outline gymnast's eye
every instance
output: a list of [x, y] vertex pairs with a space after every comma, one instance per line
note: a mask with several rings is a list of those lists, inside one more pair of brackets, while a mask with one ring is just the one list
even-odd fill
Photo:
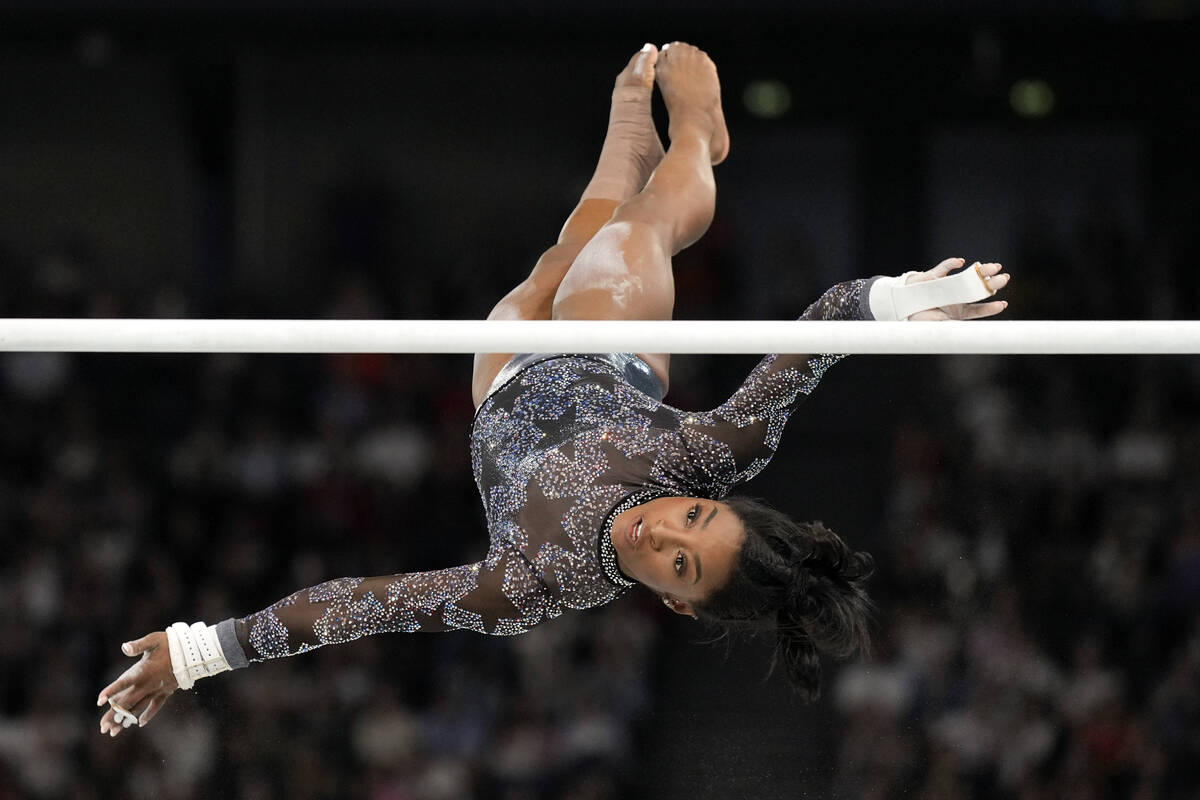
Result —
[[679, 577], [683, 576], [686, 566], [686, 558], [680, 550], [677, 554], [674, 560], [675, 571]]
[[690, 524], [694, 522], [698, 518], [700, 511], [700, 505], [697, 503], [691, 507], [687, 513], [687, 523]]

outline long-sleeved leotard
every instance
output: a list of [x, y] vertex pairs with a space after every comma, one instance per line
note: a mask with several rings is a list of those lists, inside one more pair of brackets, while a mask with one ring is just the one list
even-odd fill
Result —
[[[477, 563], [428, 572], [333, 580], [298, 592], [253, 615], [219, 624], [218, 634], [231, 666], [289, 655], [375, 633], [468, 629], [487, 634], [518, 634], [569, 609], [581, 609], [608, 603], [633, 584], [618, 570], [609, 535], [613, 517], [627, 508], [667, 494], [720, 499], [735, 485], [756, 476], [774, 454], [789, 415], [841, 356], [768, 355], [752, 371], [737, 392], [712, 412], [687, 412], [666, 405], [631, 385], [610, 358], [587, 356], [548, 356], [530, 365], [489, 395], [477, 411], [470, 440], [474, 475], [484, 506], [491, 544], [485, 559]], [[871, 319], [866, 302], [868, 281], [858, 280], [832, 286], [800, 319]]]

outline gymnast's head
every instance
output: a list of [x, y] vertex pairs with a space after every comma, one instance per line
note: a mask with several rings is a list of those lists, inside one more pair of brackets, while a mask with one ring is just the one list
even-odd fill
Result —
[[725, 633], [741, 631], [775, 637], [775, 664], [783, 666], [792, 685], [805, 701], [820, 696], [820, 656], [843, 658], [868, 650], [872, 607], [864, 586], [874, 567], [869, 553], [852, 551], [837, 535], [819, 523], [799, 523], [757, 500], [732, 495], [721, 501], [684, 497], [663, 497], [625, 511], [613, 522], [612, 537], [622, 571], [660, 596], [669, 609], [701, 620]]

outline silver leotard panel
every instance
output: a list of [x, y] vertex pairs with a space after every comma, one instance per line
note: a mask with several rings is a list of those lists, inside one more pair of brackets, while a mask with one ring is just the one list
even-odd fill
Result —
[[[618, 369], [629, 384], [656, 400], [661, 401], [665, 394], [665, 389], [661, 381], [646, 362], [635, 354], [622, 353], [594, 354], [579, 356], [605, 361]], [[526, 353], [514, 355], [497, 374], [485, 395], [484, 401], [524, 369], [540, 361], [561, 357], [569, 354], [551, 354]]]

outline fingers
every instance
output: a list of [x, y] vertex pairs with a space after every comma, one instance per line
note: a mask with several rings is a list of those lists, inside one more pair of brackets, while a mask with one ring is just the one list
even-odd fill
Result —
[[940, 321], [981, 319], [999, 314], [1008, 307], [1008, 301], [992, 301], [972, 304], [961, 304], [923, 311], [909, 317], [909, 321]]
[[158, 712], [164, 705], [170, 694], [161, 693], [140, 699], [136, 705], [125, 706], [118, 702], [114, 701], [110, 703], [110, 708], [101, 716], [100, 729], [102, 734], [106, 733], [113, 737], [119, 734], [124, 729], [135, 726], [145, 726]]
[[990, 301], [992, 302], [979, 303], [968, 305], [963, 308], [963, 312], [960, 318], [965, 320], [976, 319], [992, 316], [1000, 313], [1008, 307], [1008, 301]]
[[[100, 692], [96, 702], [96, 706], [102, 706], [112, 697], [133, 685], [140, 673], [135, 664]], [[132, 657], [156, 649], [154, 642], [155, 633], [153, 633], [136, 640], [123, 643], [121, 647], [123, 654]]]
[[[997, 290], [1008, 282], [1008, 275], [1001, 275], [1004, 267], [999, 263], [991, 262], [987, 263], [975, 262], [974, 267], [993, 289]], [[965, 266], [965, 259], [956, 257], [943, 260], [924, 273], [932, 278], [939, 278], [944, 277], [950, 273]], [[997, 285], [996, 280], [1003, 280], [1001, 284]]]
[[[949, 273], [963, 267], [966, 263], [965, 259], [958, 257], [945, 259], [925, 272], [936, 277], [943, 277]], [[974, 265], [983, 277], [990, 278], [999, 274], [1003, 271], [1003, 266], [999, 263], [993, 262], [983, 263], [974, 261]]]
[[153, 650], [156, 633], [151, 633], [133, 641], [123, 643], [121, 647], [123, 653], [128, 656], [136, 656], [148, 650]]
[[[96, 705], [101, 706], [108, 702], [115, 696], [133, 687], [142, 674], [140, 661], [124, 671], [120, 676], [101, 691], [97, 698]], [[156, 648], [154, 641], [155, 634], [151, 633], [139, 639], [123, 643], [121, 647], [123, 653], [131, 657], [148, 652], [153, 652]]]
[[124, 716], [123, 712], [119, 712], [116, 708], [110, 707], [101, 718], [100, 727], [101, 734], [107, 733], [111, 737], [116, 737], [124, 730], [126, 726], [123, 722], [118, 720], [118, 713], [121, 713], [122, 719]]
[[148, 697], [148, 689], [135, 680], [123, 690], [108, 695], [107, 702], [113, 710], [116, 722], [121, 724], [127, 716], [131, 720], [137, 719], [134, 709], [139, 707]]
[[150, 698], [148, 704], [141, 712], [138, 718], [138, 724], [143, 727], [153, 718], [164, 705], [169, 695], [163, 694], [156, 694]]
[[[993, 316], [1002, 312], [1008, 307], [1007, 301], [998, 300], [966, 304], [956, 304], [927, 310], [911, 315], [908, 319], [914, 321], [970, 320]], [[1010, 280], [1010, 274], [1004, 273], [1002, 264], [993, 262], [985, 263], [976, 262], [970, 267], [977, 272], [993, 295], [1006, 287]], [[965, 265], [964, 258], [950, 258], [943, 261], [913, 279], [917, 281], [941, 278]]]
[[142, 719], [153, 702], [154, 696], [146, 696], [135, 705], [128, 708], [125, 719], [121, 720], [125, 727], [138, 726], [142, 725]]
[[144, 724], [152, 718], [165, 702], [166, 694], [146, 695], [147, 690], [155, 691], [162, 686], [151, 688], [145, 685], [150, 654], [158, 649], [160, 633], [156, 632], [122, 644], [121, 649], [126, 656], [133, 657], [143, 655], [142, 659], [125, 670], [120, 676], [101, 691], [97, 699], [97, 707], [108, 703], [111, 707], [101, 716], [100, 731], [114, 737], [127, 727]]
[[944, 277], [952, 271], [959, 269], [965, 264], [965, 259], [956, 257], [950, 258], [944, 260], [928, 271], [934, 279]]
[[1003, 273], [999, 274], [995, 274], [987, 277], [986, 282], [990, 289], [994, 292], [998, 292], [1008, 284], [1010, 277], [1007, 273]]
[[96, 704], [97, 706], [101, 706], [109, 702], [111, 698], [131, 687], [135, 681], [135, 675], [131, 674], [132, 670], [128, 670], [102, 690], [99, 695]]
[[1007, 284], [1009, 280], [1009, 275], [1002, 273], [1003, 267], [998, 263], [981, 263], [977, 262], [972, 266], [992, 294], [994, 294], [1004, 288]]
[[137, 724], [137, 714], [131, 710], [126, 708], [115, 701], [110, 701], [113, 713], [114, 721], [125, 728]]

